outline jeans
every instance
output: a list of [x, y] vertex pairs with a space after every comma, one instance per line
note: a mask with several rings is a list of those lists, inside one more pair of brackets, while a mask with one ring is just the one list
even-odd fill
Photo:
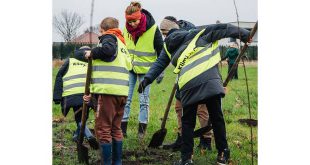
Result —
[[[129, 72], [129, 92], [127, 100], [125, 107], [124, 114], [122, 121], [123, 122], [128, 122], [130, 115], [131, 106], [132, 98], [135, 87], [138, 78], [138, 85], [144, 78], [145, 74], [138, 74], [131, 72]], [[145, 89], [143, 93], [139, 94], [140, 111], [139, 112], [139, 123], [142, 123], [147, 124], [149, 119], [149, 99], [150, 85], [148, 85]]]

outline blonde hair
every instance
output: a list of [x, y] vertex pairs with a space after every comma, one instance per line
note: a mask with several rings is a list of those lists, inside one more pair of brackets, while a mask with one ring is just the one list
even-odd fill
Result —
[[142, 7], [140, 2], [136, 1], [132, 1], [128, 7], [126, 9], [125, 13], [128, 15], [130, 15], [135, 12], [141, 10], [141, 6]]
[[100, 28], [106, 31], [110, 29], [117, 28], [119, 27], [119, 21], [115, 18], [111, 17], [107, 17], [105, 18], [101, 21]]

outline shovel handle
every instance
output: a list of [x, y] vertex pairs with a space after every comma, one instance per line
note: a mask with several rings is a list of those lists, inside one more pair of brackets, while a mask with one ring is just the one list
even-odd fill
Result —
[[161, 125], [161, 129], [164, 129], [165, 127], [166, 122], [168, 115], [172, 102], [173, 99], [176, 91], [177, 85], [177, 83], [175, 83], [171, 92], [168, 103], [166, 107], [164, 117]]
[[[225, 87], [227, 86], [229, 82], [232, 78], [235, 73], [238, 66], [240, 60], [243, 55], [248, 47], [248, 46], [246, 43], [242, 48], [241, 52], [237, 57], [234, 64], [233, 65], [226, 79], [223, 84], [224, 88]], [[256, 22], [252, 30], [251, 31], [249, 36], [248, 41], [254, 36], [257, 30], [258, 24], [258, 22]]]
[[[87, 107], [87, 103], [83, 100], [82, 116], [81, 121], [81, 127], [79, 135], [79, 142], [78, 140], [79, 145], [82, 145], [84, 137], [84, 133], [86, 122]], [[85, 95], [89, 95], [90, 93], [90, 89], [89, 89], [91, 77], [92, 65], [92, 59], [88, 59], [88, 65], [86, 78], [85, 89], [84, 93]]]

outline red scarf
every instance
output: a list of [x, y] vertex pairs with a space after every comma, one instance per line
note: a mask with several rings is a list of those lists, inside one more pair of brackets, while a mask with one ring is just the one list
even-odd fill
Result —
[[139, 25], [138, 24], [137, 28], [134, 28], [126, 22], [126, 28], [127, 30], [131, 35], [134, 41], [136, 41], [136, 38], [140, 37], [146, 30], [146, 15], [143, 13], [141, 13], [141, 17]]
[[125, 41], [123, 36], [121, 30], [117, 28], [112, 28], [114, 29], [110, 29], [104, 32], [104, 34], [112, 34], [116, 36], [118, 38], [125, 44]]

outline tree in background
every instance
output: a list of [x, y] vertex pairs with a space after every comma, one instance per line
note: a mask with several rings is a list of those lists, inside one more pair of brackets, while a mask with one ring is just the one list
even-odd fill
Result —
[[79, 29], [84, 23], [84, 21], [80, 15], [74, 12], [70, 12], [66, 10], [64, 10], [58, 15], [53, 17], [53, 24], [59, 34], [61, 35], [65, 42], [71, 41], [73, 38], [77, 36], [77, 33]]

